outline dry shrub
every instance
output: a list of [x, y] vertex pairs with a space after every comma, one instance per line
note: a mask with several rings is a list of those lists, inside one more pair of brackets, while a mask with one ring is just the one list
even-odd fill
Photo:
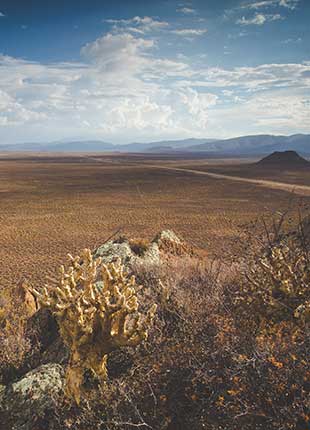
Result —
[[[137, 354], [123, 359], [128, 365], [123, 367], [124, 371], [116, 374], [106, 388], [105, 429], [129, 428], [136, 426], [157, 429], [230, 429], [304, 430], [309, 428], [309, 335], [309, 324], [305, 313], [295, 312], [309, 300], [309, 283], [305, 263], [309, 251], [300, 235], [289, 235], [281, 232], [281, 226], [277, 224], [277, 231], [268, 235], [267, 240], [253, 246], [252, 253], [239, 257], [240, 265], [230, 266], [216, 262], [203, 262], [190, 258], [169, 258], [167, 263], [160, 266], [134, 267], [138, 277], [147, 287], [143, 292], [145, 303], [158, 302], [157, 323], [149, 342], [139, 348]], [[284, 292], [284, 312], [278, 302], [274, 303], [274, 288]], [[279, 255], [279, 250], [285, 249], [285, 258]], [[288, 270], [292, 265], [295, 270]]]
[[[271, 325], [278, 321], [288, 320], [292, 320], [297, 324], [302, 324], [310, 320], [310, 291], [309, 287], [310, 273], [310, 249], [307, 244], [307, 241], [303, 234], [302, 224], [299, 224], [297, 231], [292, 233], [282, 234], [279, 225], [271, 232], [267, 231], [267, 242], [258, 256], [254, 255], [248, 262], [248, 268], [245, 274], [247, 282], [242, 284], [242, 288], [240, 292], [240, 301], [250, 306], [252, 312], [254, 309], [262, 324], [266, 324]], [[282, 224], [282, 216], [278, 222]]]
[[30, 315], [29, 308], [29, 303], [25, 299], [25, 294], [22, 286], [16, 286], [18, 287], [8, 289], [2, 288], [0, 292], [0, 379], [4, 378], [7, 373], [13, 375], [14, 371], [18, 369], [24, 361], [25, 357], [31, 351], [31, 342], [26, 329], [27, 321]]
[[234, 381], [232, 390], [234, 397], [227, 409], [232, 415], [235, 408], [239, 409], [237, 415], [245, 428], [252, 426], [259, 428], [282, 429], [298, 429], [303, 430], [309, 428], [309, 390], [310, 376], [308, 359], [310, 346], [309, 327], [309, 309], [310, 289], [309, 264], [310, 250], [300, 222], [295, 231], [287, 233], [282, 228], [286, 217], [280, 214], [278, 219], [274, 219], [272, 228], [265, 226], [265, 240], [260, 240], [260, 246], [252, 241], [252, 252], [245, 257], [244, 276], [235, 288], [233, 312], [236, 327], [240, 336], [240, 354], [235, 356], [238, 368], [237, 377]]
[[117, 353], [111, 360], [109, 373], [111, 377], [103, 388], [104, 410], [103, 428], [113, 429], [120, 428], [129, 429], [135, 426], [158, 429], [184, 429], [192, 427], [194, 422], [197, 429], [205, 429], [207, 412], [211, 410], [215, 399], [211, 388], [210, 381], [221, 377], [223, 362], [227, 345], [221, 343], [217, 337], [224, 329], [233, 341], [235, 335], [230, 323], [230, 318], [223, 306], [223, 279], [219, 281], [219, 268], [214, 265], [189, 258], [180, 258], [176, 257], [161, 265], [136, 265], [133, 269], [138, 281], [147, 287], [142, 290], [144, 305], [147, 309], [150, 303], [157, 303], [158, 311], [155, 324], [148, 341], [139, 347], [135, 353], [129, 352], [121, 357]]
[[281, 232], [282, 220], [271, 233], [268, 229], [265, 241], [261, 232], [251, 231], [252, 240], [247, 241], [246, 252], [234, 258], [235, 264], [170, 255], [161, 265], [137, 263], [132, 269], [138, 282], [144, 286], [137, 294], [142, 314], [155, 302], [158, 310], [147, 340], [136, 347], [113, 351], [109, 356], [108, 369], [109, 379], [101, 386], [91, 375], [85, 375], [88, 386], [88, 396], [82, 399], [79, 408], [62, 404], [49, 429], [88, 430], [93, 429], [108, 430], [140, 428], [178, 430], [305, 430], [309, 429], [309, 356], [310, 344], [306, 305], [309, 298], [308, 262], [309, 248], [300, 227], [294, 235]]

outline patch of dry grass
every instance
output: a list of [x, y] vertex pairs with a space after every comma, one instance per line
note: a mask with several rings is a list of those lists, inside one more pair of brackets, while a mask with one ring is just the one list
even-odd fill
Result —
[[[218, 252], [237, 234], [240, 224], [244, 224], [266, 211], [286, 207], [290, 198], [289, 193], [262, 189], [250, 184], [240, 184], [182, 173], [171, 172], [145, 167], [149, 160], [142, 157], [106, 156], [95, 158], [55, 156], [0, 160], [0, 256], [1, 286], [13, 286], [31, 275], [31, 281], [43, 282], [46, 274], [53, 276], [68, 252], [76, 253], [86, 246], [92, 249], [120, 228], [126, 236], [150, 239], [160, 230], [170, 228], [190, 242], [206, 248], [209, 253]], [[159, 164], [166, 160], [157, 160]], [[43, 275], [42, 266], [46, 267]]]

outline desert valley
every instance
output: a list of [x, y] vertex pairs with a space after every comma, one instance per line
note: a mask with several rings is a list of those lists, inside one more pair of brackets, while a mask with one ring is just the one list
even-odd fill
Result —
[[[26, 278], [34, 282], [43, 281], [46, 274], [41, 272], [41, 265], [47, 266], [49, 274], [55, 273], [68, 252], [77, 252], [85, 246], [93, 248], [113, 235], [124, 235], [135, 238], [151, 239], [160, 230], [171, 229], [195, 245], [205, 248], [212, 257], [221, 252], [242, 230], [247, 224], [265, 216], [270, 217], [272, 213], [301, 205], [307, 207], [310, 201], [310, 167], [294, 160], [276, 160], [275, 165], [267, 163], [257, 164], [258, 159], [211, 159], [207, 156], [198, 159], [192, 154], [177, 157], [173, 155], [119, 154], [39, 154], [31, 153], [17, 154], [3, 153], [0, 160], [1, 172], [0, 191], [1, 195], [0, 208], [0, 244], [2, 283], [14, 285]], [[225, 178], [199, 175], [195, 171], [229, 176]], [[292, 185], [283, 189], [272, 186], [274, 181]], [[254, 179], [272, 181], [265, 186], [257, 184]], [[250, 182], [234, 181], [235, 176], [254, 180]], [[307, 186], [300, 190], [297, 186]]]
[[310, 30], [310, 0], [0, 0], [0, 430], [310, 430]]

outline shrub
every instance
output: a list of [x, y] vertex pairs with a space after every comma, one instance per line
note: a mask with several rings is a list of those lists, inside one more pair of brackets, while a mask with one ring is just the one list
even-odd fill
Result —
[[[71, 350], [67, 379], [67, 389], [79, 400], [83, 374], [88, 391], [78, 407], [75, 403], [59, 405], [49, 429], [89, 430], [94, 429], [108, 430], [140, 428], [193, 430], [305, 430], [310, 428], [308, 395], [310, 383], [309, 361], [310, 335], [307, 305], [309, 298], [309, 245], [303, 236], [301, 226], [293, 233], [282, 232], [281, 221], [271, 233], [267, 231], [266, 240], [254, 230], [250, 232], [254, 242], [246, 242], [246, 252], [234, 256], [234, 264], [172, 254], [159, 264], [137, 262], [131, 268], [136, 280], [123, 273], [119, 264], [100, 267], [99, 260], [94, 260], [88, 250], [81, 258], [71, 259], [71, 269], [62, 271], [61, 281], [38, 294], [42, 303], [55, 312], [63, 338]], [[134, 290], [129, 308], [136, 310], [125, 317], [134, 332], [139, 327], [136, 305], [139, 301], [143, 334], [137, 335], [136, 349], [119, 347], [129, 345], [128, 338], [123, 342], [118, 341], [111, 331], [102, 330], [102, 323], [114, 323], [113, 314], [98, 315], [101, 294], [108, 290], [109, 304], [119, 303], [119, 293], [126, 296], [127, 287]], [[156, 323], [152, 328], [152, 336], [146, 337], [145, 333], [151, 330], [150, 322], [153, 312], [147, 312], [157, 304]], [[108, 369], [109, 377], [100, 385], [85, 368], [104, 378]]]
[[287, 234], [268, 245], [267, 249], [253, 261], [250, 264], [249, 269], [246, 274], [247, 283], [244, 283], [241, 292], [240, 300], [250, 305], [251, 309], [255, 311], [260, 318], [262, 324], [286, 320], [294, 320], [297, 324], [297, 319], [302, 323], [310, 320], [310, 251], [299, 238], [294, 234]]
[[10, 290], [4, 289], [1, 290], [0, 299], [0, 378], [5, 379], [6, 374], [14, 375], [14, 373], [21, 365], [26, 355], [30, 353], [31, 349], [31, 343], [28, 334], [26, 334], [26, 328], [27, 320], [30, 314], [29, 311], [28, 303], [25, 299], [23, 288], [23, 286], [18, 286]]

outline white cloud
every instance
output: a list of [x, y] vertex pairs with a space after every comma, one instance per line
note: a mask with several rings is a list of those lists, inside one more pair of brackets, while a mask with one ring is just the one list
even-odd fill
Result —
[[146, 16], [144, 17], [136, 16], [130, 19], [108, 19], [104, 20], [109, 24], [113, 24], [117, 30], [123, 27], [128, 31], [131, 31], [139, 33], [145, 33], [153, 31], [158, 31], [166, 28], [170, 25], [166, 21], [162, 21]]
[[173, 30], [170, 32], [179, 36], [188, 37], [192, 37], [201, 36], [207, 33], [208, 30], [206, 29], [176, 29], [178, 30]]
[[229, 119], [225, 127], [231, 127], [230, 134], [237, 123], [238, 118], [242, 117], [244, 124], [251, 120], [253, 133], [264, 133], [267, 129], [269, 133], [284, 134], [291, 134], [293, 130], [300, 132], [309, 132], [310, 124], [309, 107], [310, 97], [305, 95], [300, 90], [294, 94], [290, 94], [285, 88], [281, 91], [274, 91], [267, 94], [263, 94], [247, 99], [243, 103], [230, 106], [221, 111], [224, 116]]
[[289, 38], [282, 41], [281, 43], [286, 44], [297, 44], [302, 42], [302, 38], [298, 37], [299, 38]]
[[177, 12], [179, 12], [185, 15], [193, 15], [197, 13], [197, 11], [195, 9], [187, 7], [181, 7], [183, 8], [179, 8], [178, 7]]
[[46, 119], [44, 114], [28, 108], [24, 107], [19, 101], [9, 94], [2, 90], [0, 90], [0, 124], [4, 126], [12, 126], [17, 125], [20, 123], [24, 124], [30, 122], [35, 122], [39, 120]]
[[187, 108], [189, 113], [194, 117], [195, 117], [198, 124], [202, 129], [206, 129], [208, 125], [209, 113], [209, 108], [217, 104], [218, 96], [208, 93], [200, 93], [195, 90], [191, 88], [187, 88], [180, 92], [179, 96], [181, 101]]
[[[309, 128], [307, 97], [310, 89], [310, 62], [291, 64], [265, 64], [255, 67], [238, 67], [231, 69], [204, 66], [202, 62], [194, 63], [190, 57], [183, 56], [167, 57], [156, 47], [159, 42], [138, 33], [134, 35], [123, 30], [114, 30], [81, 48], [82, 62], [43, 64], [0, 55], [0, 120], [2, 141], [28, 140], [34, 137], [38, 140], [50, 140], [75, 136], [120, 141], [168, 137], [219, 135], [237, 133], [236, 127], [245, 132], [246, 124], [253, 124], [262, 132], [264, 125], [269, 130], [293, 130]], [[292, 106], [286, 106], [292, 98]], [[193, 37], [193, 33], [185, 35]]]
[[266, 22], [270, 22], [280, 20], [284, 18], [279, 14], [268, 14], [256, 13], [254, 17], [248, 19], [243, 16], [242, 18], [237, 20], [235, 24], [246, 25], [260, 25], [258, 26], [265, 24]]
[[180, 80], [174, 84], [179, 87], [194, 86], [199, 87], [233, 89], [234, 88], [251, 93], [258, 93], [261, 91], [270, 91], [275, 88], [285, 87], [293, 91], [298, 88], [310, 91], [310, 63], [293, 64], [266, 64], [255, 67], [237, 67], [233, 69], [214, 68], [209, 68], [198, 70], [192, 74], [191, 79], [185, 80]]
[[109, 33], [84, 46], [81, 50], [81, 56], [94, 62], [102, 69], [107, 72], [114, 73], [115, 71], [134, 72], [138, 70], [148, 60], [145, 56], [146, 51], [154, 47], [154, 41], [141, 38], [137, 38], [128, 33], [114, 34]]
[[260, 1], [252, 3], [248, 3], [244, 5], [241, 6], [242, 9], [253, 9], [268, 8], [268, 7], [276, 5], [278, 2], [278, 0], [262, 0], [264, 1]]
[[1, 12], [0, 13], [0, 17], [5, 17], [5, 14]]
[[280, 0], [279, 5], [280, 6], [285, 7], [292, 10], [296, 8], [300, 0]]
[[246, 9], [257, 9], [273, 7], [277, 7], [277, 6], [286, 8], [292, 10], [294, 10], [297, 6], [300, 0], [263, 0], [261, 1], [257, 1], [253, 3], [248, 3], [244, 5], [241, 6], [241, 8]]

